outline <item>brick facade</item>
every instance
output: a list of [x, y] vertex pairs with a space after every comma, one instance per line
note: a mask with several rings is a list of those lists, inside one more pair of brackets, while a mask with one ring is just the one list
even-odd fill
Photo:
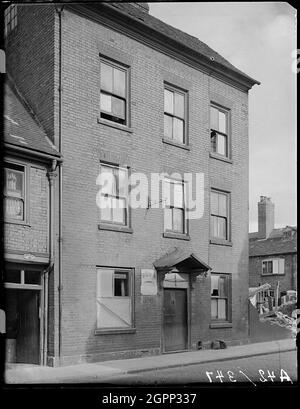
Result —
[[[65, 8], [62, 13], [62, 50], [61, 150], [64, 160], [62, 167], [62, 236], [59, 238], [58, 212], [55, 224], [54, 275], [49, 278], [49, 318], [48, 363], [54, 365], [162, 353], [162, 290], [155, 296], [141, 296], [141, 269], [152, 269], [154, 261], [175, 247], [194, 253], [212, 268], [212, 272], [230, 274], [232, 279], [231, 298], [232, 324], [211, 326], [210, 276], [197, 278], [195, 287], [189, 289], [189, 349], [196, 348], [200, 340], [207, 347], [213, 339], [222, 339], [230, 344], [246, 342], [248, 337], [247, 305], [248, 297], [248, 92], [235, 87], [134, 38]], [[131, 233], [99, 230], [99, 210], [96, 205], [97, 179], [101, 160], [128, 166], [131, 172], [142, 172], [150, 179], [151, 173], [204, 173], [204, 217], [189, 222], [190, 241], [163, 237], [163, 209], [132, 209], [131, 214]], [[58, 108], [59, 19], [53, 7], [20, 7], [18, 30], [10, 44], [12, 51], [8, 58], [8, 65], [12, 76], [30, 103], [43, 126], [53, 140], [59, 143]], [[135, 331], [130, 333], [108, 334], [96, 334], [96, 266], [133, 268], [134, 274], [134, 311]], [[99, 103], [100, 69], [99, 54], [130, 67], [130, 125], [125, 130], [99, 122]], [[188, 92], [188, 135], [190, 148], [186, 149], [163, 143], [164, 81]], [[210, 156], [210, 129], [209, 112], [211, 101], [230, 109], [231, 160], [221, 160]], [[230, 193], [230, 242], [226, 245], [210, 243], [210, 188], [223, 190]], [[59, 335], [58, 308], [58, 277], [61, 273], [61, 322]], [[20, 52], [22, 64], [14, 65], [16, 50]], [[55, 194], [59, 195], [59, 178], [55, 178]], [[61, 243], [61, 271], [59, 272], [59, 239]], [[38, 48], [36, 42], [46, 38], [46, 44]], [[60, 358], [57, 344], [61, 337]], [[58, 211], [57, 198], [54, 207]]]

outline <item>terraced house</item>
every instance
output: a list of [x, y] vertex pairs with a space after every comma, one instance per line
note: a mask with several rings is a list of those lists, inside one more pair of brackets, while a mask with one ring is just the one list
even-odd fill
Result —
[[[232, 344], [247, 342], [248, 335], [248, 91], [258, 82], [246, 75], [201, 41], [151, 16], [147, 3], [89, 3], [83, 4], [11, 6], [7, 19], [7, 69], [12, 82], [29, 106], [54, 150], [50, 162], [53, 179], [53, 199], [48, 208], [52, 217], [49, 224], [49, 248], [41, 250], [46, 256], [47, 285], [38, 281], [45, 300], [41, 305], [39, 363], [56, 366], [91, 361], [156, 354], [208, 347], [213, 339], [221, 339]], [[164, 175], [159, 186], [167, 186], [170, 196], [162, 196], [157, 185], [142, 207], [132, 206], [131, 185], [127, 180], [141, 173], [151, 189], [154, 174]], [[199, 215], [195, 218], [188, 217], [186, 196], [192, 185], [193, 196], [202, 191]], [[25, 338], [31, 336], [31, 318], [26, 321], [27, 332], [17, 343], [16, 348], [26, 348]], [[34, 236], [37, 243], [43, 239], [35, 234], [33, 225], [29, 224], [20, 228]], [[7, 219], [7, 229], [19, 227], [23, 220], [16, 220], [13, 227]], [[7, 233], [7, 254], [14, 239]], [[106, 175], [110, 181], [104, 187], [101, 183], [101, 175]], [[24, 254], [34, 250], [19, 248], [23, 263]], [[6, 287], [12, 286], [10, 275], [6, 274]], [[8, 310], [17, 295], [8, 298]], [[22, 235], [22, 242], [27, 246], [27, 236]], [[17, 362], [24, 362], [16, 351]], [[194, 175], [193, 184], [186, 175]]]

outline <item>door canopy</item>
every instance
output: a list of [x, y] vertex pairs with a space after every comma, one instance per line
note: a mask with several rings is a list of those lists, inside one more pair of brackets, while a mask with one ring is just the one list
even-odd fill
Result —
[[160, 274], [160, 281], [161, 283], [164, 279], [165, 274], [173, 272], [177, 272], [186, 273], [190, 275], [193, 283], [195, 282], [197, 276], [201, 276], [206, 277], [208, 271], [211, 270], [211, 267], [194, 255], [194, 254], [175, 247], [171, 252], [167, 253], [153, 263], [153, 264], [156, 269]]

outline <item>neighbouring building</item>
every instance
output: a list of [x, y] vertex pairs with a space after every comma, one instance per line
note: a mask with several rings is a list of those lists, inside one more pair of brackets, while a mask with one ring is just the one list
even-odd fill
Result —
[[249, 287], [257, 287], [264, 284], [268, 284], [272, 287], [260, 294], [257, 300], [258, 304], [263, 303], [266, 297], [271, 297], [272, 306], [275, 306], [275, 300], [278, 299], [278, 306], [282, 301], [294, 298], [297, 287], [297, 227], [291, 226], [287, 226], [283, 228], [274, 228], [275, 218], [275, 206], [271, 199], [262, 195], [258, 204], [258, 232], [250, 233], [249, 236]]
[[50, 228], [51, 220], [50, 208], [53, 200], [52, 184], [53, 178], [53, 165], [61, 160], [59, 153], [39, 124], [31, 109], [11, 81], [7, 80], [5, 85], [4, 96], [4, 141], [5, 145], [4, 168], [4, 199], [5, 229], [4, 234], [5, 258], [6, 264], [3, 280], [5, 284], [6, 326], [6, 361], [12, 362], [44, 363], [46, 348], [44, 338], [47, 333], [45, 325], [48, 308], [48, 276], [53, 264], [53, 257], [51, 247], [51, 232]]
[[[151, 16], [147, 3], [87, 3], [83, 4], [12, 6], [7, 10], [6, 35], [7, 71], [16, 87], [32, 109], [47, 137], [60, 153], [63, 161], [50, 162], [56, 175], [53, 179], [53, 203], [49, 206], [53, 217], [50, 223], [52, 258], [44, 267], [48, 272], [47, 285], [40, 283], [47, 301], [39, 305], [42, 310], [43, 328], [39, 362], [55, 366], [83, 362], [157, 354], [207, 347], [213, 340], [221, 339], [230, 344], [248, 342], [248, 93], [257, 82], [239, 70], [201, 41]], [[149, 191], [156, 174], [164, 175], [142, 207], [134, 208], [127, 178], [143, 174], [143, 187], [148, 182]], [[7, 223], [7, 229], [15, 229], [24, 248], [20, 248], [24, 254], [36, 252], [30, 245], [30, 234], [35, 235], [33, 222], [25, 227], [18, 220], [13, 224]], [[188, 218], [187, 193], [192, 187], [193, 197], [200, 191], [198, 215], [195, 219]], [[33, 241], [48, 258], [47, 231], [43, 233], [41, 224]], [[6, 252], [15, 245], [16, 238], [6, 233]], [[46, 168], [41, 179], [47, 187]], [[104, 187], [100, 178], [109, 177]], [[8, 274], [5, 286], [12, 285]], [[159, 194], [163, 189], [171, 195]], [[47, 217], [46, 207], [43, 216]]]

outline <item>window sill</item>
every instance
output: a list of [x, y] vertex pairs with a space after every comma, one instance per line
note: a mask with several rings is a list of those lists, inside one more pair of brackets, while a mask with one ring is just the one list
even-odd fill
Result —
[[181, 148], [185, 150], [191, 151], [190, 150], [190, 145], [188, 145], [176, 142], [171, 139], [163, 138], [162, 137], [162, 142], [166, 144]]
[[133, 229], [125, 226], [112, 225], [101, 223], [102, 224], [98, 224], [98, 229], [101, 230], [114, 231], [119, 232], [132, 234], [133, 233]]
[[163, 235], [164, 238], [168, 238], [184, 240], [188, 241], [190, 240], [190, 236], [186, 234], [177, 233], [169, 232], [164, 232]]
[[109, 121], [98, 117], [97, 120], [98, 123], [110, 127], [120, 130], [130, 133], [134, 133], [133, 132], [132, 128], [128, 127], [129, 126], [119, 124], [112, 121]]
[[285, 273], [280, 273], [282, 274], [278, 273], [274, 273], [270, 274], [261, 274], [262, 277], [266, 277], [277, 276], [275, 277], [280, 276], [285, 276]]
[[224, 328], [232, 328], [232, 323], [228, 322], [212, 322], [209, 327], [213, 329]]
[[121, 328], [117, 329], [96, 329], [94, 332], [95, 335], [99, 335], [112, 334], [110, 335], [117, 334], [123, 334], [127, 333], [129, 334], [134, 333], [136, 332], [136, 328], [126, 328], [122, 329]]
[[31, 225], [27, 222], [23, 221], [11, 220], [4, 220], [4, 223], [11, 224], [13, 224], [23, 226], [31, 227]]
[[217, 245], [219, 245], [231, 247], [233, 246], [233, 243], [231, 241], [219, 239], [210, 239], [210, 244]]
[[233, 163], [232, 159], [229, 158], [218, 154], [216, 153], [211, 152], [210, 151], [209, 156], [212, 158], [228, 163], [232, 164]]

